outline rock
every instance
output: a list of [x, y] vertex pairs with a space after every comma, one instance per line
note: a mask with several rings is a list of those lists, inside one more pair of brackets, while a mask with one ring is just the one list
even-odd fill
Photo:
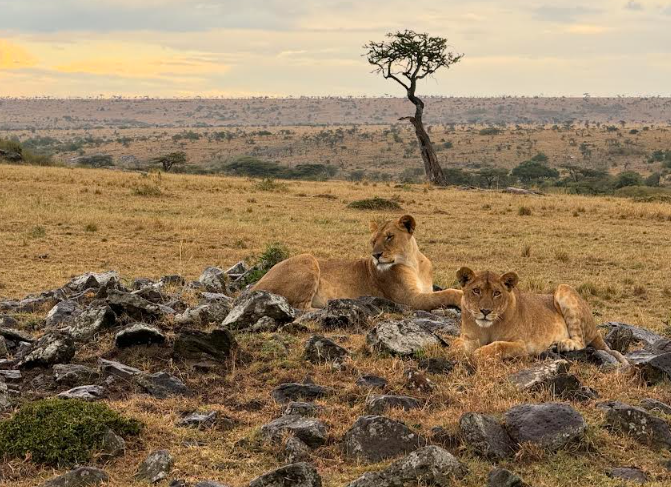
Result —
[[108, 474], [102, 470], [94, 467], [80, 467], [66, 473], [41, 484], [40, 487], [85, 487], [97, 485], [108, 482], [109, 478]]
[[211, 412], [203, 413], [194, 412], [189, 414], [180, 420], [177, 424], [177, 426], [201, 429], [205, 429], [210, 428], [215, 424], [217, 417], [217, 412], [212, 410]]
[[181, 276], [177, 274], [172, 274], [170, 275], [165, 275], [160, 278], [158, 283], [159, 287], [174, 286], [183, 286], [185, 283], [185, 279]]
[[416, 399], [408, 396], [394, 395], [372, 395], [366, 402], [366, 411], [371, 414], [378, 415], [383, 414], [387, 409], [399, 408], [406, 411], [421, 408], [420, 402]]
[[318, 419], [295, 415], [282, 416], [261, 427], [261, 433], [263, 437], [271, 441], [278, 442], [288, 433], [290, 433], [298, 438], [311, 448], [315, 448], [322, 445], [326, 442], [326, 425]]
[[136, 294], [124, 292], [116, 290], [109, 290], [107, 297], [108, 304], [117, 315], [124, 313], [133, 319], [140, 321], [146, 320], [151, 321], [163, 318], [163, 317], [176, 314], [173, 309], [161, 304], [156, 304], [149, 301]]
[[197, 326], [206, 326], [211, 323], [220, 323], [226, 318], [231, 308], [229, 303], [213, 302], [211, 303], [201, 304], [197, 306], [188, 308], [183, 312], [175, 316], [175, 323], [180, 325]]
[[611, 478], [618, 479], [641, 484], [645, 483], [648, 479], [646, 474], [641, 470], [637, 468], [625, 467], [619, 467], [617, 468], [612, 468], [607, 472], [607, 476]]
[[95, 385], [86, 385], [82, 386], [79, 386], [58, 394], [58, 397], [62, 399], [77, 399], [87, 401], [96, 401], [104, 398], [105, 394], [103, 387]]
[[529, 487], [521, 478], [508, 470], [501, 468], [493, 468], [488, 475], [487, 487]]
[[334, 341], [319, 335], [314, 335], [305, 343], [304, 354], [306, 359], [313, 363], [336, 362], [340, 363], [344, 361], [350, 356], [349, 351], [335, 343]]
[[576, 401], [586, 401], [598, 398], [599, 394], [593, 389], [582, 385], [582, 384], [576, 376], [572, 374], [559, 374], [559, 375], [549, 380], [546, 385], [549, 391], [555, 396], [565, 400]]
[[118, 273], [114, 271], [108, 271], [101, 273], [87, 273], [74, 278], [63, 287], [70, 292], [82, 293], [88, 289], [96, 289], [109, 287], [112, 284], [117, 284], [120, 282]]
[[224, 271], [216, 267], [207, 267], [200, 276], [198, 280], [205, 288], [209, 292], [222, 293], [226, 292], [226, 284], [228, 277]]
[[287, 403], [293, 401], [303, 400], [310, 401], [326, 396], [328, 391], [325, 387], [313, 384], [285, 383], [278, 386], [273, 390], [272, 395], [273, 399], [279, 403]]
[[56, 364], [53, 368], [54, 378], [57, 384], [71, 387], [88, 384], [99, 379], [101, 374], [95, 369], [86, 366], [74, 364]]
[[124, 439], [116, 434], [115, 432], [108, 428], [103, 437], [101, 447], [101, 451], [103, 455], [109, 458], [116, 457], [121, 455], [125, 452], [126, 446]]
[[414, 368], [410, 367], [405, 369], [403, 373], [406, 379], [406, 388], [417, 390], [424, 392], [431, 392], [436, 386], [425, 374]]
[[75, 355], [75, 348], [74, 341], [70, 335], [59, 332], [50, 332], [41, 337], [29, 353], [19, 362], [19, 366], [25, 368], [30, 368], [38, 366], [48, 367], [54, 364], [69, 362]]
[[99, 358], [98, 363], [103, 376], [113, 376], [125, 379], [130, 379], [137, 375], [143, 374], [141, 373], [143, 372], [136, 368], [114, 361]]
[[12, 406], [9, 396], [9, 391], [7, 386], [4, 381], [0, 381], [0, 413], [8, 409]]
[[18, 327], [19, 323], [16, 319], [11, 316], [2, 314], [0, 314], [0, 329], [5, 328], [13, 328]]
[[315, 416], [324, 408], [313, 403], [301, 402], [290, 402], [286, 407], [283, 414], [286, 415], [296, 415], [306, 417]]
[[587, 428], [587, 424], [582, 416], [568, 404], [558, 403], [546, 403], [542, 404], [526, 404], [513, 407], [505, 413], [505, 427], [508, 433], [515, 442], [520, 443], [529, 442], [550, 451], [556, 451], [573, 441], [579, 439]]
[[6, 358], [9, 354], [9, 350], [7, 345], [6, 340], [4, 337], [0, 336], [0, 359]]
[[649, 384], [655, 384], [671, 377], [671, 352], [663, 353], [657, 353], [644, 350], [639, 350], [626, 355], [627, 360], [634, 365], [640, 370], [643, 377]]
[[415, 317], [411, 320], [418, 325], [430, 331], [443, 338], [459, 337], [461, 330], [461, 317], [459, 312], [451, 316], [441, 316], [423, 311], [415, 311]]
[[662, 336], [643, 328], [618, 322], [607, 322], [599, 326], [606, 328], [609, 334], [615, 329], [632, 331], [633, 339], [644, 344], [646, 347], [650, 347], [654, 345], [654, 343], [662, 339]]
[[280, 325], [278, 323], [275, 319], [269, 316], [263, 316], [250, 328], [247, 329], [250, 331], [259, 333], [268, 332], [273, 332], [277, 331]]
[[596, 365], [601, 371], [609, 371], [616, 370], [623, 365], [611, 354], [603, 350], [597, 350], [591, 347], [586, 347], [588, 348], [558, 354], [558, 358], [566, 359], [572, 362], [581, 362]]
[[135, 377], [137, 384], [145, 390], [150, 395], [157, 398], [162, 399], [172, 396], [182, 396], [187, 395], [191, 392], [182, 381], [164, 371], [151, 374], [142, 374]]
[[92, 306], [84, 311], [76, 317], [74, 321], [61, 329], [70, 335], [77, 341], [85, 341], [95, 336], [96, 334], [114, 327], [116, 323], [116, 315], [109, 306]]
[[143, 323], [135, 323], [120, 331], [115, 336], [115, 345], [119, 348], [126, 348], [131, 346], [142, 345], [161, 344], [165, 342], [166, 338], [164, 334], [157, 328]]
[[307, 445], [300, 439], [294, 436], [290, 436], [286, 441], [284, 445], [284, 451], [287, 462], [291, 463], [309, 461], [310, 457], [310, 447]]
[[264, 474], [251, 481], [248, 487], [321, 487], [322, 483], [321, 478], [315, 468], [315, 467], [307, 463], [301, 462], [300, 463], [290, 464]]
[[369, 472], [350, 483], [347, 487], [397, 487], [405, 485], [434, 485], [442, 487], [451, 487], [454, 483], [454, 479], [462, 479], [468, 472], [466, 467], [447, 451], [437, 446], [427, 446], [411, 453], [403, 458], [396, 461], [383, 470], [376, 472]]
[[0, 328], [0, 335], [7, 340], [13, 342], [20, 342], [33, 343], [35, 340], [28, 334], [22, 331], [16, 329], [10, 328]]
[[21, 382], [23, 377], [20, 370], [0, 370], [0, 380], [7, 382], [12, 382], [14, 383]]
[[249, 328], [256, 324], [261, 318], [267, 316], [274, 319], [279, 324], [283, 324], [294, 320], [296, 316], [295, 310], [292, 308], [284, 297], [272, 294], [265, 291], [254, 291], [250, 293], [241, 295], [235, 302], [234, 306], [222, 324], [223, 327], [227, 327], [231, 329], [240, 329]]
[[244, 261], [239, 261], [225, 271], [225, 274], [232, 278], [236, 278], [240, 276], [249, 270], [248, 267]]
[[437, 374], [449, 374], [453, 370], [456, 365], [456, 362], [449, 360], [441, 358], [426, 358], [418, 360], [418, 367], [430, 373]]
[[607, 334], [604, 339], [610, 348], [623, 354], [627, 353], [634, 339], [634, 335], [632, 329], [621, 327], [613, 327]]
[[570, 364], [565, 360], [556, 360], [548, 364], [543, 364], [527, 369], [522, 370], [509, 376], [509, 380], [513, 383], [518, 390], [522, 391], [535, 390], [547, 385], [550, 380], [561, 374], [566, 374], [570, 368]]
[[152, 483], [156, 483], [162, 480], [166, 479], [173, 466], [174, 462], [173, 458], [167, 450], [159, 450], [151, 453], [147, 458], [140, 466], [135, 476], [136, 480], [145, 480]]
[[197, 483], [196, 483], [194, 487], [229, 487], [225, 485], [214, 481], [201, 481]]
[[405, 356], [409, 356], [428, 347], [440, 345], [445, 345], [445, 342], [434, 334], [421, 326], [411, 321], [405, 320], [394, 320], [380, 323], [373, 328], [367, 335], [367, 343], [372, 349], [394, 355]]
[[364, 308], [372, 318], [383, 313], [394, 314], [403, 314], [409, 312], [410, 308], [406, 306], [384, 298], [373, 296], [362, 296], [354, 300], [356, 304]]
[[58, 303], [49, 311], [45, 319], [45, 325], [48, 327], [53, 327], [64, 323], [68, 323], [74, 320], [82, 311], [77, 302], [69, 300], [65, 300]]
[[208, 358], [220, 361], [226, 360], [237, 347], [237, 343], [229, 330], [225, 329], [216, 329], [211, 332], [207, 333], [200, 331], [190, 330], [181, 332], [175, 340], [173, 351], [175, 356], [186, 359], [200, 360], [204, 358]]
[[381, 377], [373, 375], [365, 375], [360, 377], [356, 382], [356, 385], [362, 387], [384, 389], [387, 384], [387, 380]]
[[346, 433], [343, 440], [345, 455], [366, 462], [375, 462], [413, 451], [425, 445], [427, 440], [410, 430], [404, 423], [382, 416], [361, 416]]
[[465, 441], [475, 452], [484, 457], [494, 461], [502, 460], [513, 457], [517, 450], [517, 445], [506, 431], [493, 416], [475, 413], [467, 413], [462, 415], [459, 422], [460, 432]]
[[352, 329], [365, 328], [367, 324], [370, 314], [370, 308], [362, 305], [353, 299], [337, 299], [335, 300], [330, 300], [325, 308], [315, 313], [311, 320], [317, 322], [324, 330], [345, 329]]
[[667, 404], [657, 400], [650, 398], [646, 398], [642, 399], [640, 403], [643, 408], [649, 411], [655, 411], [663, 413], [671, 416], [671, 406]]
[[671, 449], [671, 429], [666, 421], [652, 415], [641, 408], [636, 407], [617, 401], [610, 401], [598, 404], [598, 407], [606, 411], [606, 424], [608, 428], [615, 432], [621, 433], [632, 437], [642, 444], [647, 445], [655, 449]]

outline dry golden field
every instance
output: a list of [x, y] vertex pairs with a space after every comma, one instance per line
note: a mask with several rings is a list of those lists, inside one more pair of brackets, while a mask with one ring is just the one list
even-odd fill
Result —
[[[226, 266], [261, 252], [268, 242], [280, 241], [294, 254], [310, 251], [320, 257], [357, 258], [368, 254], [368, 221], [397, 215], [346, 209], [350, 201], [376, 196], [394, 199], [418, 220], [417, 237], [421, 250], [433, 261], [438, 285], [453, 286], [458, 267], [518, 272], [523, 288], [547, 292], [560, 282], [576, 286], [590, 302], [599, 321], [622, 321], [667, 333], [671, 314], [671, 204], [637, 202], [621, 198], [559, 195], [517, 196], [492, 192], [378, 184], [287, 182], [269, 188], [251, 180], [215, 177], [131, 173], [116, 171], [0, 165], [0, 297], [13, 298], [63, 285], [71, 276], [85, 272], [114, 269], [127, 279], [178, 273], [195, 280], [206, 265]], [[306, 375], [337, 392], [320, 403], [326, 407], [320, 417], [329, 425], [329, 443], [314, 452], [314, 462], [328, 487], [342, 486], [368, 470], [378, 469], [386, 463], [369, 466], [346, 462], [337, 441], [359, 415], [363, 415], [366, 392], [354, 385], [358, 372], [380, 374], [388, 379], [391, 393], [408, 394], [402, 375], [407, 359], [371, 356], [364, 349], [365, 336], [332, 333], [354, 356], [343, 370], [309, 364], [301, 358], [303, 343], [310, 334], [288, 335], [259, 334], [238, 336], [241, 347], [250, 357], [213, 375], [178, 368], [170, 358], [170, 348], [157, 347], [116, 350], [108, 335], [78, 351], [74, 362], [93, 364], [100, 355], [151, 371], [168, 369], [199, 393], [194, 398], [158, 400], [130, 393], [113, 395], [110, 406], [148, 425], [138, 440], [130, 440], [128, 453], [104, 466], [115, 487], [138, 485], [131, 479], [136, 467], [152, 449], [167, 448], [177, 460], [172, 476], [192, 481], [210, 479], [237, 487], [283, 462], [277, 458], [278, 448], [258, 442], [258, 428], [282, 412], [269, 396], [272, 388], [281, 382], [302, 381]], [[590, 424], [586, 438], [578, 447], [551, 455], [524, 449], [517, 459], [501, 463], [535, 487], [621, 485], [603, 473], [610, 466], [637, 466], [649, 473], [651, 486], [669, 485], [671, 474], [660, 463], [670, 457], [603, 429], [603, 413], [591, 402], [574, 404]], [[468, 411], [500, 414], [513, 404], [551, 400], [550, 393], [520, 394], [504, 378], [532, 360], [480, 366], [473, 376], [461, 365], [451, 374], [430, 377], [438, 387], [432, 392], [411, 393], [427, 402], [423, 409], [388, 413], [426, 436], [435, 425], [455, 432], [460, 415]], [[636, 377], [602, 373], [592, 366], [575, 364], [572, 369], [585, 385], [595, 388], [602, 397], [637, 404], [643, 396], [671, 401], [669, 383], [647, 388]], [[0, 464], [0, 486], [32, 487], [55, 473], [25, 461], [14, 460]], [[196, 409], [215, 410], [230, 420], [209, 431], [184, 430], [172, 426], [182, 412]], [[453, 485], [482, 486], [492, 465], [461, 446], [451, 450], [470, 468], [469, 476]], [[26, 327], [35, 320], [30, 316], [21, 319]], [[440, 350], [428, 350], [431, 355], [445, 354]]]

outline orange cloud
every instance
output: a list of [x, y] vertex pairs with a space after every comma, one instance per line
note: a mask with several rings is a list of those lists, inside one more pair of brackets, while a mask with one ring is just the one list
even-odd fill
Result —
[[31, 67], [37, 64], [37, 59], [32, 54], [22, 47], [18, 45], [2, 39], [0, 39], [0, 70], [17, 69]]

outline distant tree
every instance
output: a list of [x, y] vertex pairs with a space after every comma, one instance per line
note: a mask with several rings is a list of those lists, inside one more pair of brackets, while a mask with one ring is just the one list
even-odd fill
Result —
[[559, 177], [558, 171], [548, 166], [541, 162], [529, 160], [523, 162], [512, 170], [511, 174], [522, 182], [526, 184], [544, 179], [555, 178]]
[[657, 172], [652, 174], [645, 179], [645, 185], [651, 187], [659, 187], [660, 185], [661, 178], [661, 174]]
[[407, 120], [413, 125], [418, 140], [427, 178], [431, 183], [444, 186], [447, 182], [445, 175], [438, 162], [437, 157], [428, 133], [424, 127], [423, 120], [424, 102], [416, 96], [417, 82], [433, 74], [440, 68], [448, 68], [462, 59], [463, 55], [447, 51], [447, 40], [440, 37], [432, 37], [425, 33], [417, 33], [411, 30], [387, 34], [388, 40], [379, 42], [372, 41], [364, 46], [368, 62], [376, 67], [375, 72], [379, 73], [386, 79], [392, 79], [402, 86], [407, 92], [407, 97], [415, 106], [415, 117], [402, 117], [401, 120]]
[[625, 171], [618, 174], [616, 178], [615, 184], [615, 188], [621, 188], [631, 186], [638, 186], [643, 185], [643, 180], [642, 176], [638, 173], [634, 171]]
[[162, 165], [164, 170], [169, 173], [173, 166], [180, 165], [184, 165], [187, 160], [186, 153], [182, 151], [177, 151], [179, 152], [174, 152], [160, 156], [154, 159], [154, 162]]
[[481, 186], [484, 186], [488, 188], [492, 188], [494, 186], [498, 186], [503, 185], [507, 183], [508, 175], [508, 170], [503, 168], [486, 167], [478, 170], [476, 174]]

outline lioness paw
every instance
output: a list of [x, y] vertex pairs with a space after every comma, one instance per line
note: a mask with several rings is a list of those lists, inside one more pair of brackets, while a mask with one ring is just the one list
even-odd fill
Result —
[[584, 346], [575, 340], [571, 339], [565, 339], [557, 342], [557, 347], [558, 351], [563, 352], [573, 351], [582, 349]]

